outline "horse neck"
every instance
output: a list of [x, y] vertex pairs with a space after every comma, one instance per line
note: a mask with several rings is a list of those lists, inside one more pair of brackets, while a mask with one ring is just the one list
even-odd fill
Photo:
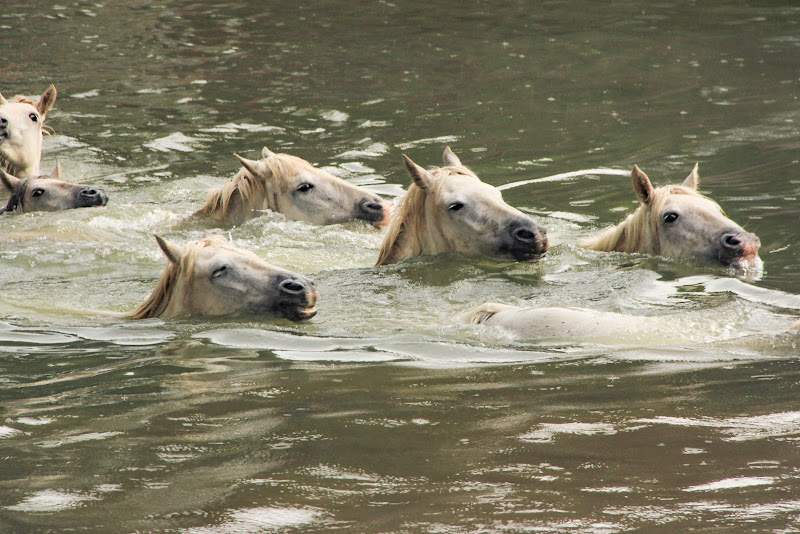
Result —
[[36, 158], [34, 162], [27, 165], [14, 163], [5, 158], [0, 155], [0, 167], [7, 173], [20, 178], [28, 178], [34, 176], [38, 176], [40, 173], [40, 158]]
[[629, 215], [619, 224], [606, 230], [597, 237], [584, 244], [587, 248], [607, 252], [646, 253], [659, 254], [660, 246], [658, 232], [652, 227], [651, 207], [647, 205], [640, 205], [633, 213]]

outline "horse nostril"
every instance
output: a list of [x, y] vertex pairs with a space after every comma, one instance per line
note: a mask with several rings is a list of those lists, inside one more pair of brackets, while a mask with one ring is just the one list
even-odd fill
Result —
[[304, 293], [306, 290], [306, 285], [301, 282], [297, 280], [291, 279], [286, 279], [279, 284], [281, 291], [294, 295]]
[[524, 228], [519, 228], [514, 230], [513, 234], [514, 238], [520, 241], [526, 242], [530, 242], [535, 240], [535, 233], [531, 231]]
[[741, 246], [742, 240], [735, 234], [728, 234], [723, 237], [723, 242], [725, 246], [732, 248], [736, 248]]
[[367, 211], [379, 213], [383, 211], [383, 206], [380, 202], [368, 201], [363, 204], [363, 208]]
[[91, 188], [81, 189], [80, 194], [83, 196], [88, 196], [93, 197], [98, 195], [98, 191], [95, 189]]

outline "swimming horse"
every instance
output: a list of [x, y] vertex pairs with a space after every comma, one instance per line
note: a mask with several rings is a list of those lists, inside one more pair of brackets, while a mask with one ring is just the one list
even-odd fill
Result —
[[277, 154], [264, 147], [261, 160], [251, 160], [235, 155], [244, 167], [221, 187], [210, 192], [204, 205], [195, 215], [208, 216], [229, 224], [238, 225], [268, 209], [284, 215], [287, 219], [303, 221], [321, 225], [336, 224], [354, 220], [365, 221], [377, 227], [384, 227], [389, 219], [390, 205], [377, 195], [313, 166], [304, 159], [286, 154]]
[[444, 167], [425, 170], [403, 154], [405, 166], [413, 182], [392, 215], [387, 234], [384, 238], [376, 265], [392, 264], [413, 256], [438, 254], [444, 252], [458, 252], [475, 256], [491, 256], [515, 259], [519, 261], [537, 258], [548, 249], [548, 241], [545, 229], [528, 216], [504, 202], [500, 192], [494, 187], [482, 181], [462, 163], [448, 146], [443, 153]]
[[0, 167], [13, 175], [23, 178], [39, 175], [43, 137], [43, 127], [47, 113], [53, 106], [56, 100], [57, 92], [54, 86], [50, 85], [36, 102], [21, 96], [16, 96], [10, 101], [6, 99], [0, 93]]
[[182, 246], [172, 243], [156, 235], [157, 243], [169, 261], [156, 287], [147, 299], [132, 312], [130, 317], [134, 319], [163, 318], [185, 315], [225, 315], [237, 313], [261, 314], [284, 317], [294, 321], [309, 319], [315, 315], [319, 294], [312, 281], [303, 276], [269, 264], [254, 253], [233, 246], [222, 236], [209, 236]]
[[633, 186], [641, 205], [618, 225], [607, 229], [597, 236], [582, 243], [584, 247], [600, 251], [637, 252], [675, 258], [699, 259], [714, 264], [746, 271], [761, 271], [762, 262], [758, 255], [760, 244], [759, 239], [725, 216], [718, 204], [697, 192], [698, 174], [696, 164], [682, 184], [654, 188], [646, 174], [634, 165], [632, 172]]
[[102, 189], [91, 186], [67, 182], [60, 179], [60, 164], [50, 175], [35, 176], [21, 179], [0, 169], [0, 181], [11, 194], [5, 207], [0, 208], [0, 214], [8, 212], [23, 213], [41, 211], [56, 211], [76, 208], [100, 206], [105, 206], [108, 201], [108, 196]]

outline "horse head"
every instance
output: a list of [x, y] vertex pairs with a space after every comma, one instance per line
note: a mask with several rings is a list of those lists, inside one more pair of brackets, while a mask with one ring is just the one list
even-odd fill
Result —
[[34, 176], [39, 174], [43, 134], [43, 127], [47, 112], [51, 109], [55, 102], [58, 93], [52, 84], [42, 95], [36, 103], [23, 97], [16, 97], [9, 102], [0, 93], [0, 167], [20, 177]]
[[379, 196], [316, 167], [299, 158], [283, 154], [275, 154], [265, 147], [262, 151], [262, 160], [250, 160], [236, 155], [246, 170], [254, 176], [268, 184], [269, 208], [284, 215], [290, 220], [302, 220], [321, 225], [336, 224], [354, 220], [361, 220], [378, 227], [385, 226], [389, 216], [390, 204], [382, 200]]
[[275, 315], [298, 321], [311, 318], [316, 314], [316, 304], [320, 296], [312, 280], [303, 276], [270, 264], [251, 252], [232, 246], [222, 236], [212, 236], [188, 243], [182, 246], [168, 241], [159, 236], [155, 236], [159, 246], [169, 261], [157, 287], [146, 301], [133, 312], [133, 318], [166, 317], [181, 315], [225, 315], [239, 313]]
[[632, 173], [634, 189], [640, 201], [646, 208], [655, 248], [654, 253], [665, 257], [682, 258], [698, 258], [705, 261], [739, 269], [760, 269], [761, 261], [758, 255], [760, 241], [756, 235], [747, 231], [726, 216], [718, 204], [697, 192], [698, 174], [696, 165], [680, 186], [668, 186], [654, 188], [646, 174], [634, 165]]
[[548, 248], [546, 230], [527, 215], [505, 203], [499, 190], [483, 182], [460, 162], [459, 158], [447, 147], [443, 156], [445, 167], [426, 171], [403, 154], [405, 166], [413, 182], [394, 214], [378, 260], [378, 265], [393, 263], [412, 256], [452, 251], [477, 256], [498, 256], [526, 260], [541, 256]]
[[108, 201], [108, 196], [102, 189], [91, 186], [67, 182], [60, 179], [60, 164], [55, 169], [51, 174], [21, 179], [0, 169], [0, 182], [10, 191], [11, 195], [5, 208], [0, 209], [0, 213], [7, 212], [16, 212], [20, 213], [40, 211], [57, 211], [76, 208], [100, 206], [105, 206]]

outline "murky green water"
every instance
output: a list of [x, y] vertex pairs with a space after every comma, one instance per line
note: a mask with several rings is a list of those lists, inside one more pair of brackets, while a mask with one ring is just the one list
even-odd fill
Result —
[[[449, 3], [241, 2], [81, 2], [54, 4], [6, 0], [0, 7], [0, 92], [38, 94], [53, 82], [60, 92], [44, 148], [44, 169], [59, 161], [73, 181], [101, 184], [112, 198], [107, 208], [0, 217], [0, 529], [4, 532], [451, 532], [800, 531], [800, 371], [796, 362], [798, 336], [785, 331], [800, 314], [798, 232], [800, 181], [800, 10], [793, 2], [635, 3], [483, 3], [458, 9]], [[628, 177], [588, 175], [508, 187], [503, 197], [547, 226], [552, 248], [543, 262], [503, 264], [448, 255], [374, 269], [382, 232], [357, 223], [321, 228], [268, 214], [226, 232], [237, 245], [317, 280], [322, 296], [317, 317], [304, 325], [251, 317], [129, 322], [117, 317], [148, 296], [164, 264], [152, 233], [181, 242], [200, 237], [205, 228], [181, 222], [199, 206], [205, 191], [236, 172], [235, 152], [255, 158], [263, 145], [300, 156], [388, 197], [400, 194], [408, 182], [399, 154], [425, 165], [437, 165], [447, 144], [486, 181], [498, 186], [594, 167], [628, 169], [636, 162], [657, 184], [680, 180], [699, 161], [702, 190], [718, 201], [730, 217], [761, 237], [764, 276], [746, 281], [698, 264], [578, 249], [576, 242], [617, 221], [636, 204]], [[487, 300], [529, 305], [573, 305], [664, 318], [664, 327], [600, 344], [567, 339], [545, 343], [519, 340], [502, 331], [456, 324], [453, 315]]]

